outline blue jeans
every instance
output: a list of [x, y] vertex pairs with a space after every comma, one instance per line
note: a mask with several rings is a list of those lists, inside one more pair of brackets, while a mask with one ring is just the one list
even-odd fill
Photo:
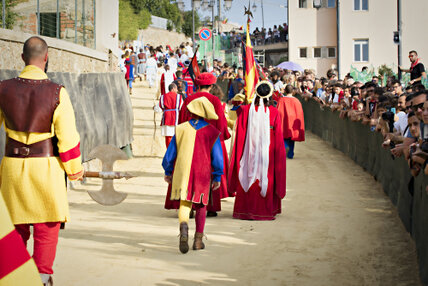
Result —
[[284, 139], [284, 142], [286, 150], [288, 149], [287, 154], [287, 158], [292, 159], [294, 156], [294, 151], [295, 141], [294, 141], [290, 139]]

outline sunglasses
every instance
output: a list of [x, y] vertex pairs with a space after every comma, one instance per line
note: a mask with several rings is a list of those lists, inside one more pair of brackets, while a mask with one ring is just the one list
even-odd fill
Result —
[[415, 112], [419, 109], [423, 110], [424, 103], [421, 103], [417, 105], [414, 105], [411, 107], [414, 112], [415, 110]]

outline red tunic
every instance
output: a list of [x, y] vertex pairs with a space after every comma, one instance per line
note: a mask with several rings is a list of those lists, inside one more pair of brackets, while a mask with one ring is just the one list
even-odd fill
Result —
[[[205, 92], [197, 92], [185, 99], [180, 111], [179, 120], [179, 124], [190, 120], [191, 116], [187, 109], [187, 105], [194, 99], [204, 96], [212, 103], [219, 118], [216, 120], [205, 120], [215, 127], [221, 132], [220, 137], [223, 152], [224, 166], [224, 173], [221, 177], [221, 185], [219, 189], [211, 193], [210, 201], [207, 207], [208, 211], [221, 211], [221, 199], [230, 196], [227, 187], [227, 178], [229, 162], [226, 147], [224, 141], [230, 138], [231, 136], [228, 130], [226, 117], [225, 116], [224, 109], [220, 100], [212, 94]], [[165, 205], [165, 209], [178, 209], [179, 205], [176, 201], [170, 201], [170, 196], [171, 190], [169, 186], [166, 198]]]
[[188, 68], [183, 70], [183, 81], [184, 79], [187, 83], [188, 84], [187, 89], [187, 96], [191, 96], [194, 92], [193, 93], [193, 88], [194, 84], [192, 79], [188, 71]]
[[283, 97], [279, 99], [277, 107], [281, 118], [283, 134], [283, 139], [290, 139], [290, 137], [292, 141], [304, 141], [305, 137], [304, 116], [302, 106], [300, 102], [297, 98], [291, 97]]
[[182, 104], [182, 100], [181, 95], [174, 92], [168, 92], [167, 94], [163, 95], [161, 95], [159, 103], [160, 107], [163, 111], [162, 121], [161, 122], [161, 126], [167, 125], [170, 126], [174, 126], [178, 125], [179, 111]]
[[192, 160], [189, 178], [188, 191], [187, 200], [195, 203], [199, 203], [204, 205], [208, 205], [209, 199], [211, 179], [211, 151], [215, 142], [219, 136], [219, 132], [211, 124], [196, 131], [195, 145]]
[[281, 199], [286, 195], [286, 155], [279, 113], [275, 107], [269, 105], [270, 113], [270, 144], [269, 148], [268, 187], [266, 197], [260, 195], [261, 189], [257, 179], [247, 192], [244, 191], [239, 180], [240, 161], [242, 157], [245, 143], [250, 105], [241, 106], [237, 111], [238, 115], [236, 123], [235, 141], [233, 147], [228, 178], [229, 185], [228, 186], [229, 192], [236, 191], [236, 196], [233, 215], [234, 218], [254, 220], [273, 220], [277, 214], [281, 213]]

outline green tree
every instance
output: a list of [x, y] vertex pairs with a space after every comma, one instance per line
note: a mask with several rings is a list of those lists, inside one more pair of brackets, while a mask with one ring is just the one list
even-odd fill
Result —
[[135, 12], [135, 10], [131, 5], [130, 1], [124, 0], [119, 0], [119, 40], [133, 40], [137, 39], [139, 29], [146, 29], [151, 22], [151, 16], [149, 12], [145, 9], [140, 9], [137, 15]]
[[176, 31], [181, 31], [183, 20], [183, 18], [180, 11], [175, 3], [172, 3], [168, 0], [130, 0], [130, 3], [137, 13], [144, 9], [150, 12], [152, 15], [160, 17], [165, 18], [171, 21], [173, 25], [169, 22], [167, 26], [168, 30], [172, 30], [175, 26]]
[[[18, 4], [18, 1], [16, 0], [6, 0], [5, 3], [5, 13], [6, 11], [5, 21], [6, 29], [12, 29], [18, 15], [18, 14], [12, 11], [12, 8]], [[2, 27], [3, 21], [3, 1], [0, 1], [0, 27]]]
[[[182, 32], [188, 37], [192, 37], [193, 22], [192, 19], [192, 11], [187, 11], [183, 13], [183, 17]], [[195, 31], [198, 31], [201, 26], [201, 23], [200, 18], [197, 12], [195, 10]]]
[[137, 16], [138, 17], [139, 29], [146, 29], [151, 23], [151, 16], [150, 12], [145, 9], [144, 9], [140, 11]]

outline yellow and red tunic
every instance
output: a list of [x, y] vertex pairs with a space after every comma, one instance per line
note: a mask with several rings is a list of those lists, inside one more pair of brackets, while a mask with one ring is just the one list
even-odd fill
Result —
[[[69, 220], [69, 211], [66, 190], [64, 170], [70, 180], [76, 180], [83, 176], [83, 169], [80, 154], [80, 138], [76, 128], [74, 111], [68, 94], [64, 87], [60, 91], [59, 104], [54, 113], [50, 133], [18, 132], [5, 127], [7, 136], [15, 140], [28, 145], [56, 136], [58, 140], [59, 157], [20, 158], [4, 157], [1, 163], [0, 172], [0, 191], [9, 210], [13, 224], [20, 224], [54, 222], [65, 222]], [[47, 79], [47, 75], [38, 67], [30, 65], [24, 68], [19, 77], [27, 79], [41, 80]], [[0, 125], [4, 120], [3, 114], [0, 109]]]
[[0, 286], [17, 285], [38, 285], [42, 286], [42, 282], [39, 275], [37, 268], [33, 260], [28, 253], [20, 235], [19, 235], [11, 221], [7, 208], [2, 197], [0, 195], [0, 277]]

